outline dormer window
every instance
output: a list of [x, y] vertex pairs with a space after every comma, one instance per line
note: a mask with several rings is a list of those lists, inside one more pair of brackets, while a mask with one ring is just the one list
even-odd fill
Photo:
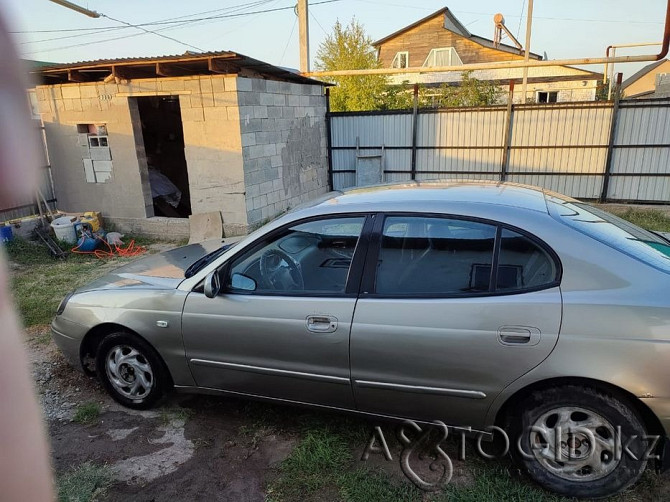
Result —
[[425, 67], [430, 67], [453, 66], [462, 65], [463, 63], [456, 51], [453, 47], [446, 47], [444, 48], [439, 48], [431, 49], [423, 65]]
[[391, 68], [409, 68], [409, 51], [400, 51], [402, 52], [397, 52], [392, 62]]

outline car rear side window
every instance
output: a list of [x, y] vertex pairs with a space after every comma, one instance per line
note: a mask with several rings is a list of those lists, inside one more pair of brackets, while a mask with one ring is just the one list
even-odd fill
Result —
[[547, 197], [548, 206], [550, 213], [554, 218], [568, 226], [663, 272], [670, 273], [670, 242], [658, 235], [643, 229], [631, 223], [595, 207], [577, 202], [567, 201], [552, 197]]
[[498, 261], [496, 290], [507, 292], [538, 288], [555, 282], [557, 278], [557, 269], [555, 261], [544, 249], [527, 237], [508, 229], [503, 229], [501, 233], [500, 251]]
[[383, 295], [441, 296], [457, 295], [489, 291], [496, 233], [496, 226], [472, 221], [432, 217], [392, 216], [385, 219], [376, 274], [375, 293]]

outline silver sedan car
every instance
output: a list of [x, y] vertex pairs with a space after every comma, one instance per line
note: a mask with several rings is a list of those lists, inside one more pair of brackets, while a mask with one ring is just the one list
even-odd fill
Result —
[[98, 377], [114, 399], [131, 408], [149, 408], [168, 390], [230, 394], [353, 412], [372, 417], [405, 418], [423, 422], [437, 421], [476, 432], [505, 431], [512, 455], [536, 482], [555, 492], [577, 497], [599, 497], [621, 491], [637, 481], [649, 463], [663, 467], [670, 420], [670, 242], [591, 206], [538, 188], [502, 183], [457, 182], [390, 185], [334, 193], [284, 215], [232, 246], [218, 242], [186, 246], [133, 262], [65, 297], [52, 324], [54, 341], [73, 364]]

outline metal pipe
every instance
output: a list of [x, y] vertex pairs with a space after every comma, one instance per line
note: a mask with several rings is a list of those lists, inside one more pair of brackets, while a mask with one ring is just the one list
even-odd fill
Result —
[[85, 8], [75, 4], [66, 0], [50, 0], [51, 2], [62, 6], [92, 18], [99, 18], [101, 15], [98, 13]]
[[[599, 200], [602, 203], [607, 201], [609, 190], [613, 153], [615, 146], [615, 139], [617, 123], [619, 112], [620, 98], [620, 94], [618, 91], [614, 100], [609, 133], [608, 147], [605, 164], [603, 183], [601, 193]], [[617, 73], [617, 86], [621, 87], [623, 73]]]
[[622, 56], [611, 58], [590, 58], [532, 61], [511, 61], [492, 63], [479, 63], [456, 66], [430, 67], [390, 68], [385, 68], [358, 70], [346, 70], [311, 72], [302, 73], [303, 76], [314, 77], [344, 76], [387, 74], [427, 73], [457, 71], [518, 68], [527, 68], [551, 66], [586, 65], [612, 63], [647, 62], [662, 60], [668, 53], [670, 46], [670, 0], [667, 2], [664, 32], [661, 50], [658, 54], [635, 56]]
[[[532, 18], [533, 4], [533, 0], [528, 0], [527, 18], [527, 22], [525, 38], [525, 45], [524, 62], [528, 65], [529, 59], [531, 38]], [[528, 66], [523, 66], [522, 93], [522, 103], [526, 104], [527, 100], [527, 86], [528, 70]]]
[[[609, 78], [608, 87], [608, 101], [611, 100], [612, 86], [611, 82], [614, 77], [614, 64], [612, 64], [610, 69], [611, 75], [607, 78]], [[612, 46], [612, 56], [616, 58], [616, 48]]]
[[[640, 47], [649, 46], [662, 45], [664, 42], [646, 42], [644, 43], [635, 43], [623, 44], [609, 45], [606, 49], [606, 57], [609, 58], [611, 49], [621, 48]], [[605, 63], [604, 67], [603, 76], [603, 83], [607, 83], [607, 81], [612, 79], [608, 75], [608, 63]], [[612, 72], [613, 74], [613, 67]]]
[[612, 63], [625, 63], [654, 61], [659, 60], [653, 55], [645, 56], [622, 56], [615, 58], [591, 58], [537, 61], [530, 61], [526, 64], [523, 60], [506, 62], [490, 63], [476, 63], [452, 66], [434, 67], [383, 68], [376, 69], [321, 71], [301, 73], [301, 75], [308, 77], [349, 76], [356, 76], [390, 74], [430, 73], [441, 72], [497, 69], [545, 67], [550, 66], [585, 65]]

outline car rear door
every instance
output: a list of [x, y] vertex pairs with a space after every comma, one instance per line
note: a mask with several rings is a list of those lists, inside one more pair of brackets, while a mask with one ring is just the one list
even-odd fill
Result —
[[[224, 289], [216, 298], [207, 298], [199, 289], [190, 293], [185, 302], [182, 328], [187, 359], [197, 385], [202, 387], [344, 408], [354, 408], [350, 377], [349, 336], [367, 241], [363, 238], [366, 215], [327, 217], [300, 222], [261, 238], [221, 267], [220, 274]], [[299, 268], [301, 278], [297, 279], [290, 262]]]
[[555, 254], [535, 238], [515, 229], [505, 228], [494, 222], [454, 217], [390, 214], [378, 219], [368, 255], [361, 294], [356, 309], [351, 336], [351, 370], [357, 407], [361, 411], [426, 420], [440, 420], [452, 425], [480, 427], [489, 404], [505, 386], [537, 365], [549, 355], [556, 343], [561, 323], [560, 264]]

